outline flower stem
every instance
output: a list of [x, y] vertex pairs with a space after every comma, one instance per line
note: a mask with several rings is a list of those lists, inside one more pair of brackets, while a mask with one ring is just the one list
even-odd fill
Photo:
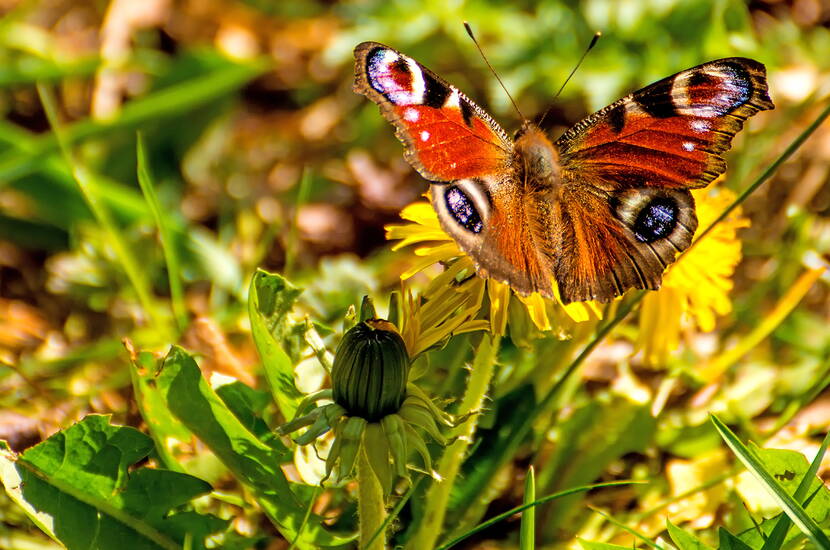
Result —
[[387, 514], [382, 487], [367, 458], [365, 450], [362, 445], [358, 455], [357, 473], [358, 495], [359, 539], [359, 550], [384, 550], [386, 538], [386, 533], [382, 532], [376, 536], [377, 531], [384, 528], [384, 521]]
[[[433, 483], [428, 490], [425, 500], [429, 505], [423, 520], [416, 534], [407, 546], [411, 549], [425, 550], [434, 548], [437, 540], [442, 531], [451, 489], [464, 459], [473, 440], [477, 426], [478, 414], [472, 414], [467, 421], [455, 430], [456, 439], [445, 451], [438, 465], [437, 471], [440, 481]], [[496, 335], [491, 337], [485, 335], [479, 344], [467, 384], [467, 389], [459, 407], [458, 415], [462, 416], [479, 411], [482, 407], [493, 375], [495, 362], [500, 344], [500, 336]]]

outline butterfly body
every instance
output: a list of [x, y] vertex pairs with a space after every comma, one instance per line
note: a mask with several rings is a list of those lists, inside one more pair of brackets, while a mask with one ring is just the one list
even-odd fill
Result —
[[562, 301], [610, 300], [631, 288], [659, 289], [663, 271], [691, 242], [698, 223], [689, 189], [705, 186], [726, 169], [721, 155], [745, 119], [760, 110], [774, 108], [767, 94], [764, 65], [742, 57], [717, 60], [673, 75], [632, 94], [586, 118], [553, 142], [536, 124], [526, 120], [513, 140], [490, 116], [457, 89], [410, 58], [383, 44], [368, 42], [357, 46], [355, 90], [376, 102], [404, 145], [406, 159], [431, 185], [431, 202], [444, 229], [475, 262], [480, 275], [509, 283], [520, 294], [554, 295], [554, 280]]

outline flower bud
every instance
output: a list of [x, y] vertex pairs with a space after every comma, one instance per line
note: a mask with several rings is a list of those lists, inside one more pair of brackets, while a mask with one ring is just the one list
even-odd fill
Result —
[[386, 320], [370, 319], [356, 325], [345, 334], [337, 350], [332, 370], [332, 387], [334, 401], [343, 407], [349, 416], [359, 416], [370, 422], [377, 422], [386, 415], [398, 412], [406, 395], [409, 366], [409, 357], [403, 340], [393, 325]]

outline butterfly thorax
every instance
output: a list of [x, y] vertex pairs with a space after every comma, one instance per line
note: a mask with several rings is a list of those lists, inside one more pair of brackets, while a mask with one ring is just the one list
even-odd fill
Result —
[[556, 148], [541, 129], [531, 122], [526, 122], [518, 133], [515, 141], [514, 158], [516, 165], [518, 178], [525, 191], [529, 193], [541, 192], [552, 198], [551, 193], [555, 193], [558, 189], [560, 178], [560, 169], [559, 156]]

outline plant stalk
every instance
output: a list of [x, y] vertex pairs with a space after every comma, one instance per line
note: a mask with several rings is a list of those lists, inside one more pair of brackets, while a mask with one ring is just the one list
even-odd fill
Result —
[[492, 379], [496, 357], [500, 346], [500, 336], [496, 335], [490, 337], [485, 335], [478, 346], [465, 393], [457, 414], [462, 417], [471, 414], [467, 420], [454, 431], [455, 440], [445, 451], [439, 463], [437, 471], [439, 481], [434, 482], [428, 490], [425, 500], [429, 505], [421, 525], [416, 534], [406, 547], [412, 550], [423, 550], [435, 548], [438, 537], [442, 532], [451, 490], [462, 463], [474, 438], [479, 415], [475, 414], [482, 408]]
[[[384, 550], [386, 536], [384, 524], [387, 514], [382, 487], [367, 458], [365, 449], [362, 445], [358, 455], [357, 473], [358, 495], [359, 541], [359, 549], [364, 550]], [[378, 536], [374, 536], [379, 530], [383, 530]]]

